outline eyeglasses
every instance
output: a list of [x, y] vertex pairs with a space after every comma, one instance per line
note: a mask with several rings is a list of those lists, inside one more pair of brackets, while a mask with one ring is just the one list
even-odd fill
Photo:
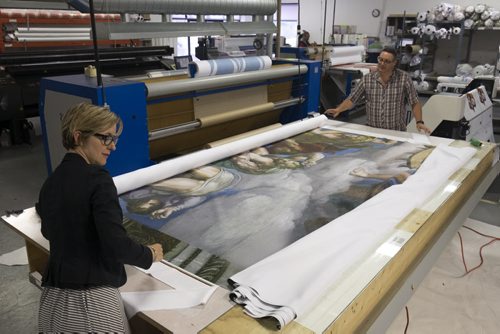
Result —
[[391, 60], [385, 59], [379, 56], [377, 59], [378, 63], [385, 64], [390, 64], [394, 62], [394, 60]]
[[108, 146], [112, 143], [115, 145], [117, 144], [119, 138], [118, 136], [108, 135], [97, 133], [96, 133], [92, 135], [98, 138], [99, 138], [103, 145]]

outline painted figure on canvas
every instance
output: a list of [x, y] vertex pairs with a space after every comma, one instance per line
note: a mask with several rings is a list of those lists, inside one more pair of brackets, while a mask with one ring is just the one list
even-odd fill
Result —
[[419, 145], [322, 128], [313, 130], [288, 139], [261, 147], [125, 194], [121, 197], [124, 214], [129, 218], [228, 261], [234, 270], [241, 270], [281, 249], [354, 208], [386, 188], [404, 182], [420, 165], [432, 148]]

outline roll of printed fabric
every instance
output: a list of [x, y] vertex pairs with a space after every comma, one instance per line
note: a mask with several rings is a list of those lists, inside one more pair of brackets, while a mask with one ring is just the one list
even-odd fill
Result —
[[189, 65], [189, 73], [192, 78], [197, 77], [201, 77], [221, 75], [266, 69], [271, 68], [272, 62], [269, 56], [254, 56], [252, 57], [248, 57], [228, 58], [212, 60], [199, 61], [191, 62]]

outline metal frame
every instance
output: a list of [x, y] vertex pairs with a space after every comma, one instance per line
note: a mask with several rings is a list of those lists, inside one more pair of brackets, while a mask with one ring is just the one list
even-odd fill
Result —
[[473, 210], [494, 180], [500, 173], [500, 162], [498, 160], [488, 173], [477, 186], [468, 199], [454, 217], [437, 241], [427, 253], [420, 263], [408, 277], [402, 286], [370, 327], [367, 333], [384, 333], [392, 323], [394, 319], [404, 307], [425, 277], [429, 272], [445, 248], [450, 242], [454, 235]]

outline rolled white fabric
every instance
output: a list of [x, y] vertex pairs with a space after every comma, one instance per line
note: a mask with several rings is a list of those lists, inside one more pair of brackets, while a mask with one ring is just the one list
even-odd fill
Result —
[[475, 13], [480, 14], [482, 14], [486, 9], [486, 5], [482, 4], [479, 4], [474, 7], [475, 11]]
[[412, 27], [411, 30], [412, 35], [416, 35], [420, 34], [420, 28], [418, 27]]
[[468, 18], [475, 12], [475, 10], [474, 6], [470, 5], [466, 7], [464, 11], [465, 16]]
[[333, 51], [332, 53], [334, 57], [342, 57], [347, 56], [360, 55], [365, 52], [365, 47], [361, 45], [357, 45], [359, 46], [345, 46], [333, 47]]
[[247, 150], [265, 145], [269, 143], [284, 139], [320, 126], [328, 120], [325, 115], [313, 118], [294, 122], [258, 135], [245, 138], [220, 146], [200, 151], [173, 159], [167, 160], [158, 164], [114, 177], [113, 179], [119, 195], [120, 194], [167, 178], [210, 163], [219, 160], [232, 156]]
[[464, 27], [467, 29], [471, 29], [474, 23], [475, 22], [471, 19], [466, 19], [464, 22]]
[[437, 38], [444, 39], [447, 37], [448, 33], [447, 29], [445, 28], [440, 28], [440, 29], [436, 31], [436, 34]]
[[332, 66], [344, 64], [355, 63], [362, 62], [365, 50], [364, 46], [358, 45], [360, 46], [349, 46], [333, 47], [332, 56], [330, 59], [330, 63]]
[[453, 17], [454, 21], [455, 21], [459, 22], [464, 20], [465, 18], [465, 17], [464, 13], [460, 12], [456, 12], [458, 13], [455, 13]]
[[500, 19], [500, 11], [496, 10], [490, 12], [490, 18], [494, 21], [499, 21]]
[[427, 18], [427, 12], [419, 12], [417, 16], [417, 20], [418, 22], [422, 22], [426, 20]]
[[469, 64], [465, 63], [463, 64], [458, 64], [456, 69], [455, 72], [459, 77], [468, 77], [472, 76], [472, 66]]
[[330, 59], [330, 63], [332, 66], [344, 64], [354, 63], [358, 63], [362, 61], [362, 57], [360, 53], [359, 55], [354, 55], [337, 57], [333, 57]]
[[437, 79], [438, 82], [443, 83], [452, 83], [467, 84], [471, 82], [473, 80], [472, 77], [467, 77], [457, 76], [453, 77], [443, 76], [438, 76]]
[[202, 77], [235, 73], [260, 70], [264, 69], [268, 69], [272, 66], [272, 61], [269, 56], [258, 56], [254, 57], [245, 57], [229, 58], [201, 61], [196, 61], [189, 64], [189, 73], [191, 77]]
[[484, 75], [486, 70], [484, 66], [482, 65], [478, 65], [473, 68], [472, 74], [474, 77]]
[[426, 25], [424, 29], [424, 33], [427, 35], [431, 36], [435, 34], [436, 30], [436, 27], [433, 25]]

